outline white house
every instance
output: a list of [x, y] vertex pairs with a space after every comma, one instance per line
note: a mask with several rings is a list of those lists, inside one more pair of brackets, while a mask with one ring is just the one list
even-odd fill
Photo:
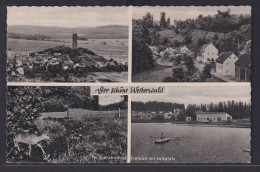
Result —
[[197, 57], [197, 61], [205, 63], [211, 62], [213, 59], [215, 62], [218, 57], [218, 49], [211, 43], [208, 44], [205, 44], [202, 48], [200, 52], [198, 53]]
[[196, 121], [203, 122], [203, 123], [214, 122], [227, 121], [232, 120], [232, 115], [231, 117], [228, 113], [224, 112], [196, 112]]
[[216, 73], [222, 76], [235, 76], [235, 63], [238, 59], [238, 57], [234, 54], [231, 52], [225, 52], [221, 54], [216, 60]]
[[190, 50], [185, 46], [184, 46], [180, 47], [181, 54], [182, 53], [186, 53]]

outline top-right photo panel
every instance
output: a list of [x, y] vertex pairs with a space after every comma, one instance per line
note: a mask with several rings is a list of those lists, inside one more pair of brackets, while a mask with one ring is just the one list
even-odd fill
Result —
[[132, 82], [250, 82], [251, 70], [251, 6], [201, 6], [155, 7], [133, 7], [132, 14]]

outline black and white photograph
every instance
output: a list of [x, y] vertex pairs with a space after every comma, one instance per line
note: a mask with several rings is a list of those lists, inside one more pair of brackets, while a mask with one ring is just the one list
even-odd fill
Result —
[[131, 109], [131, 163], [251, 163], [251, 154], [251, 96], [250, 94], [252, 88], [248, 85], [240, 86], [215, 86], [168, 86], [167, 95], [147, 96], [132, 96]]
[[41, 163], [126, 163], [127, 159], [127, 117], [128, 95], [119, 95], [101, 96], [91, 95], [91, 87], [63, 87], [59, 86], [55, 87], [13, 86], [9, 86], [7, 92], [7, 114], [6, 118], [7, 132], [7, 145], [6, 156], [7, 163]]
[[182, 6], [162, 7], [158, 6], [154, 7], [144, 6], [142, 7], [133, 7], [132, 14], [132, 82], [250, 82], [251, 70], [251, 6]]
[[10, 82], [128, 82], [128, 20], [129, 16], [128, 7], [88, 7], [78, 6], [74, 7], [58, 6], [53, 7], [21, 6], [11, 6], [7, 8], [7, 46], [7, 81]]

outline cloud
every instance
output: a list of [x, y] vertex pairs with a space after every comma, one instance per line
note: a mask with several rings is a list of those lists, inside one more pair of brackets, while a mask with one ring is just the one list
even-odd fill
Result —
[[108, 95], [102, 95], [104, 96], [99, 96], [99, 103], [100, 105], [104, 105], [116, 103], [121, 101], [122, 99], [122, 97], [121, 96], [111, 95], [112, 96]]
[[132, 96], [132, 100], [135, 101], [141, 101], [145, 102], [150, 101], [159, 101], [177, 103], [182, 103], [186, 105], [191, 104], [197, 104], [215, 102], [232, 100], [245, 102], [249, 102], [251, 99], [251, 89], [250, 85], [246, 85], [240, 86], [234, 85], [216, 86], [210, 85], [212, 86], [206, 85], [208, 86], [181, 86], [183, 87], [177, 86], [172, 87], [168, 86], [167, 89], [167, 95], [147, 96]]
[[231, 14], [251, 14], [251, 6], [179, 6], [163, 7], [158, 6], [154, 7], [134, 7], [133, 10], [133, 19], [141, 19], [145, 14], [149, 12], [153, 15], [155, 20], [159, 21], [160, 19], [160, 13], [162, 12], [166, 12], [166, 17], [171, 19], [171, 23], [175, 20], [185, 20], [189, 18], [197, 18], [200, 14], [204, 16], [213, 15], [217, 14], [217, 10], [226, 11], [229, 7], [231, 10]]
[[78, 7], [80, 6], [72, 7], [29, 7], [23, 6], [25, 7], [7, 7], [7, 21], [8, 25], [23, 25], [46, 26], [54, 26], [69, 27], [71, 28], [76, 27], [80, 27], [84, 26], [87, 27], [91, 27], [109, 25], [128, 25], [128, 7], [97, 7], [99, 6], [91, 7]]

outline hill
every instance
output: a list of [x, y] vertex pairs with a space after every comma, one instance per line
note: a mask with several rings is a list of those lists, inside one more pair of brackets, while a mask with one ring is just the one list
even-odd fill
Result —
[[75, 28], [55, 27], [31, 26], [27, 25], [26, 25], [19, 25], [15, 26], [9, 26], [7, 27], [8, 37], [12, 36], [13, 34], [34, 35], [45, 35], [46, 37], [50, 37], [54, 39], [70, 39], [72, 33], [78, 33], [79, 36], [81, 36], [85, 37], [89, 39], [128, 39], [128, 26], [117, 25], [113, 25], [94, 27], [81, 27]]

